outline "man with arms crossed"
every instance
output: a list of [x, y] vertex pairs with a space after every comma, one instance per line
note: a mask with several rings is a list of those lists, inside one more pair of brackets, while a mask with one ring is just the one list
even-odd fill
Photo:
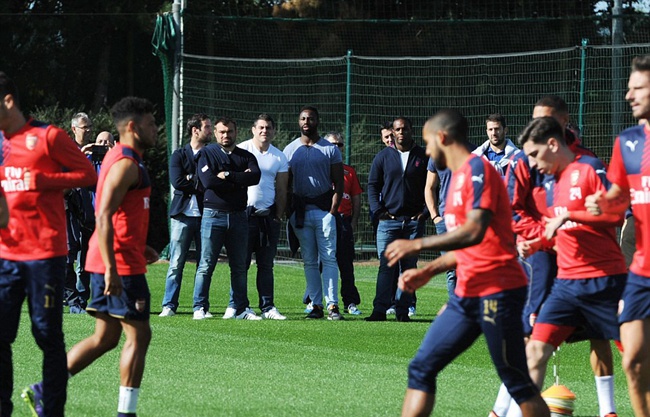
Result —
[[549, 416], [549, 410], [527, 372], [521, 317], [526, 289], [526, 278], [517, 260], [510, 217], [501, 215], [510, 211], [507, 193], [500, 176], [485, 159], [470, 154], [467, 148], [468, 122], [462, 115], [454, 110], [442, 110], [428, 120], [423, 129], [423, 136], [427, 144], [427, 153], [441, 169], [449, 168], [452, 172], [445, 216], [448, 233], [412, 240], [396, 240], [387, 247], [385, 255], [392, 266], [402, 258], [419, 253], [421, 249], [445, 250], [450, 251], [420, 269], [409, 269], [400, 276], [400, 288], [411, 292], [427, 283], [437, 273], [456, 267], [458, 280], [455, 292], [443, 313], [433, 322], [409, 368], [409, 381], [401, 416], [419, 416], [430, 415], [434, 407], [437, 375], [456, 357], [469, 347], [483, 333], [498, 374], [527, 417], [536, 416]]
[[12, 80], [0, 71], [0, 184], [10, 215], [8, 227], [0, 229], [0, 337], [0, 415], [4, 417], [12, 414], [13, 369], [11, 345], [16, 338], [23, 302], [27, 296], [32, 333], [43, 354], [43, 416], [63, 416], [66, 399], [67, 376], [64, 337], [62, 327], [63, 293], [67, 253], [65, 212], [62, 191], [67, 188], [89, 186], [95, 183], [97, 177], [90, 163], [64, 131], [56, 127], [25, 117], [21, 110], [18, 92]]
[[[624, 348], [623, 357], [623, 367], [627, 377], [629, 394], [636, 417], [650, 417], [650, 343], [648, 339], [650, 335], [650, 254], [650, 234], [647, 227], [650, 222], [650, 126], [646, 120], [645, 124], [636, 126], [621, 132], [615, 142], [607, 178], [613, 183], [607, 193], [599, 192], [587, 198], [587, 206], [593, 214], [609, 213], [622, 214], [631, 204], [635, 220], [636, 248], [622, 299], [622, 310], [619, 317], [621, 340]], [[650, 55], [637, 57], [633, 60], [626, 99], [630, 104], [635, 119], [650, 119]]]
[[[139, 390], [144, 370], [145, 358], [151, 338], [151, 330], [149, 322], [150, 306], [150, 293], [145, 276], [146, 264], [156, 261], [159, 255], [146, 244], [149, 219], [149, 201], [151, 185], [147, 171], [142, 162], [142, 153], [156, 143], [158, 129], [153, 114], [153, 106], [148, 100], [127, 96], [112, 107], [111, 114], [120, 136], [120, 141], [104, 158], [97, 188], [96, 211], [96, 229], [90, 241], [86, 267], [91, 273], [91, 300], [86, 311], [96, 317], [95, 333], [73, 346], [66, 357], [69, 375], [76, 375], [104, 354], [117, 346], [124, 331], [126, 338], [121, 354], [118, 417], [135, 416]], [[39, 413], [39, 383], [31, 387], [34, 394], [34, 409]]]

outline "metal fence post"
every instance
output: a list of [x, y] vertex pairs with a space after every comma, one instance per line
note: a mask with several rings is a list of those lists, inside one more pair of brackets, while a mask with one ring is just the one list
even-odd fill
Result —
[[347, 51], [347, 66], [346, 89], [346, 115], [345, 119], [346, 127], [346, 146], [345, 163], [349, 165], [350, 164], [351, 142], [351, 91], [352, 69], [351, 61], [352, 53], [351, 49]]

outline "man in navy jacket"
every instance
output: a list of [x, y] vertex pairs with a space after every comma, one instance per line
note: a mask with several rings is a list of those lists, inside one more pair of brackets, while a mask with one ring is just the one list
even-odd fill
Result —
[[206, 114], [195, 114], [187, 121], [187, 131], [191, 138], [189, 143], [172, 154], [169, 167], [170, 182], [174, 188], [169, 214], [170, 218], [169, 268], [167, 273], [164, 298], [163, 296], [161, 317], [174, 316], [178, 306], [178, 302], [184, 267], [192, 241], [194, 241], [197, 255], [201, 252], [201, 239], [200, 235], [201, 217], [203, 209], [203, 193], [198, 186], [196, 171], [195, 155], [206, 145], [210, 143], [213, 138], [211, 121]]
[[199, 152], [197, 162], [197, 174], [204, 191], [203, 201], [204, 205], [201, 228], [201, 258], [197, 268], [194, 292], [193, 319], [200, 320], [211, 317], [209, 298], [209, 290], [212, 277], [221, 248], [225, 245], [228, 257], [233, 305], [236, 310], [236, 319], [261, 320], [249, 307], [249, 301], [247, 295], [247, 249], [248, 237], [247, 192], [248, 187], [259, 183], [261, 175], [257, 160], [253, 154], [236, 146], [236, 124], [234, 120], [225, 117], [217, 120], [214, 131], [217, 143], [206, 146]]
[[[412, 123], [407, 117], [397, 117], [392, 124], [395, 147], [386, 147], [375, 156], [371, 168], [368, 181], [368, 195], [371, 212], [379, 222], [377, 230], [377, 249], [380, 262], [377, 280], [376, 293], [373, 303], [373, 313], [365, 320], [370, 321], [386, 321], [386, 311], [390, 306], [394, 268], [399, 268], [400, 272], [417, 267], [417, 256], [400, 260], [399, 264], [389, 268], [384, 252], [388, 244], [398, 239], [414, 239], [422, 236], [428, 213], [425, 202], [424, 192], [426, 183], [428, 158], [424, 149], [416, 144], [412, 137]], [[408, 311], [413, 296], [398, 289], [395, 295], [396, 307], [396, 320], [401, 321], [409, 321]]]

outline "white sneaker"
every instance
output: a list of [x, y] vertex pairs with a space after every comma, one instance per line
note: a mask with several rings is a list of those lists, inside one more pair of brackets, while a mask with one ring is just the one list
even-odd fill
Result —
[[175, 315], [175, 313], [172, 309], [168, 307], [164, 307], [162, 311], [159, 315], [159, 317], [170, 317]]
[[230, 319], [235, 318], [236, 313], [236, 309], [232, 307], [227, 307], [223, 316], [222, 315], [222, 319]]
[[262, 317], [256, 315], [256, 314], [252, 309], [248, 308], [245, 310], [240, 314], [235, 317], [238, 320], [262, 320]]
[[416, 315], [416, 308], [414, 306], [410, 306], [408, 310], [408, 317], [411, 317]]
[[395, 306], [392, 306], [386, 310], [386, 315], [395, 315], [396, 313], [396, 311]]
[[286, 316], [282, 315], [277, 309], [278, 308], [274, 307], [273, 308], [266, 312], [262, 313], [263, 318], [267, 319], [278, 320], [285, 320]]
[[196, 320], [202, 320], [207, 318], [211, 318], [213, 317], [210, 313], [205, 311], [203, 307], [202, 307], [198, 310], [194, 311], [193, 315], [193, 319]]
[[205, 317], [206, 319], [211, 318], [213, 318], [213, 316], [210, 312], [206, 311], [205, 313]]

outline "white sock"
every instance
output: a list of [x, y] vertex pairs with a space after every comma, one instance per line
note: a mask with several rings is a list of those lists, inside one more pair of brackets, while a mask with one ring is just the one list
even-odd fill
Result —
[[599, 412], [600, 416], [604, 416], [609, 413], [616, 412], [616, 408], [614, 402], [614, 377], [611, 375], [607, 376], [596, 376], [595, 379], [597, 391], [599, 406]]
[[119, 386], [119, 392], [118, 413], [135, 413], [136, 411], [137, 404], [139, 392], [139, 388]]
[[511, 397], [504, 384], [502, 383], [498, 392], [498, 394], [493, 407], [493, 410], [496, 415], [500, 417], [504, 417], [507, 414], [512, 397]]
[[505, 417], [523, 417], [523, 415], [519, 406], [515, 401], [514, 399], [510, 402], [510, 406], [508, 412]]

